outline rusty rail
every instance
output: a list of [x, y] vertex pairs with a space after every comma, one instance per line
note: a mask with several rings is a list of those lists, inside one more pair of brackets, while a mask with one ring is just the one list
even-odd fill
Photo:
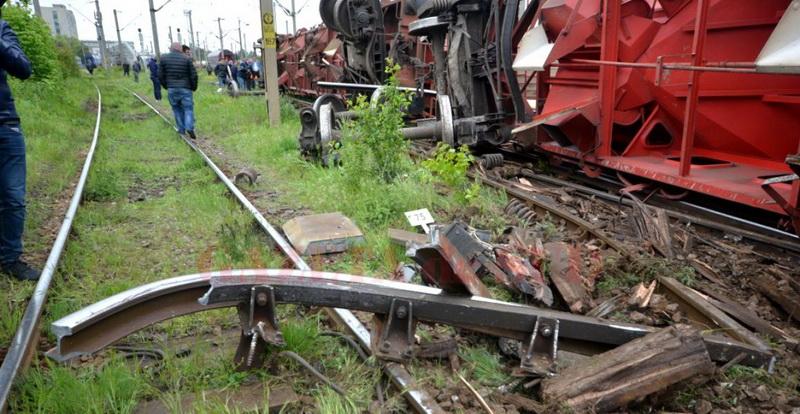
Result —
[[[213, 161], [207, 156], [203, 150], [188, 138], [181, 136], [185, 143], [195, 150], [245, 209], [248, 210], [261, 227], [279, 247], [284, 254], [290, 259], [296, 268], [302, 271], [311, 271], [310, 267], [279, 232], [269, 223], [257, 209]], [[443, 412], [436, 402], [426, 391], [414, 388], [415, 382], [410, 374], [402, 365], [395, 363], [387, 363], [382, 366], [385, 373], [404, 394], [408, 402], [420, 413], [434, 413]], [[329, 316], [349, 331], [365, 349], [369, 349], [371, 338], [369, 330], [349, 310], [334, 308], [327, 311]], [[158, 115], [177, 132], [177, 126], [145, 99], [132, 90], [125, 89]]]
[[102, 112], [102, 95], [99, 89], [95, 84], [98, 99], [96, 121], [92, 140], [71, 200], [52, 248], [22, 319], [0, 369], [0, 412], [5, 412], [12, 387], [17, 376], [29, 364], [38, 343], [39, 333], [38, 329], [49, 289], [51, 283], [62, 254], [81, 200], [86, 181], [91, 167], [98, 139]]

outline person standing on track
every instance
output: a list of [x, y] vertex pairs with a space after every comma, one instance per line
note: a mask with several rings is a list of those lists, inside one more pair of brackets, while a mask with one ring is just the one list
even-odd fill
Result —
[[150, 72], [150, 78], [153, 84], [154, 94], [154, 98], [158, 101], [162, 100], [161, 88], [158, 71], [158, 64], [154, 58], [150, 58], [148, 61], [148, 68]]
[[[3, 19], [0, 11], [0, 271], [19, 280], [38, 280], [41, 271], [34, 269], [20, 259], [23, 247], [22, 242], [26, 211], [25, 204], [26, 180], [26, 158], [24, 138], [10, 88], [7, 81], [7, 73], [22, 80], [30, 77], [32, 73], [31, 63], [21, 48], [17, 36]], [[0, 0], [1, 8], [6, 0]]]
[[180, 43], [176, 42], [171, 45], [170, 52], [160, 58], [159, 79], [162, 86], [167, 89], [169, 102], [172, 107], [179, 134], [188, 134], [192, 139], [196, 139], [194, 128], [193, 97], [193, 91], [196, 91], [198, 84], [198, 77], [192, 61], [184, 54]]
[[134, 74], [134, 78], [135, 82], [139, 83], [139, 75], [141, 71], [142, 70], [140, 60], [141, 60], [138, 56], [137, 58], [134, 63], [133, 62], [132, 69]]

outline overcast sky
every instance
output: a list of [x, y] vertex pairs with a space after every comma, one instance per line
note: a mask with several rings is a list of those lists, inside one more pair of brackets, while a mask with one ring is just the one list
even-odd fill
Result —
[[[199, 33], [199, 45], [207, 40], [209, 49], [219, 49], [217, 17], [221, 17], [225, 48], [230, 49], [234, 47], [238, 50], [238, 24], [241, 19], [243, 37], [249, 46], [260, 37], [259, 16], [259, 0], [172, 0], [156, 14], [161, 51], [168, 49], [169, 26], [172, 26], [174, 40], [178, 41], [176, 28], [181, 28], [183, 43], [190, 44], [188, 19], [184, 12], [191, 9], [194, 30]], [[148, 0], [100, 0], [105, 36], [107, 40], [116, 40], [116, 35], [113, 10], [117, 9], [122, 41], [133, 41], [138, 51], [139, 43], [137, 28], [141, 28], [148, 49], [152, 36]], [[94, 22], [95, 1], [86, 0], [40, 0], [41, 6], [50, 6], [54, 4], [63, 4], [74, 12], [78, 28], [79, 36], [82, 40], [93, 40], [97, 38]], [[298, 10], [297, 29], [313, 26], [321, 22], [318, 10], [319, 0], [295, 0], [295, 6]], [[277, 33], [286, 33], [287, 21], [291, 31], [291, 19], [282, 11], [276, 2], [275, 4], [276, 26]], [[287, 8], [291, 8], [291, 0], [280, 0], [280, 4]], [[160, 7], [167, 0], [154, 0], [155, 8]]]

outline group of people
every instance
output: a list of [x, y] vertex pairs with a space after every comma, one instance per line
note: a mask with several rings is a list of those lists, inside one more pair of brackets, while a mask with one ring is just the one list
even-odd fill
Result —
[[137, 56], [133, 64], [132, 65], [126, 61], [121, 65], [123, 70], [123, 76], [130, 76], [131, 68], [134, 75], [134, 81], [139, 83], [139, 76], [143, 68], [143, 61], [141, 56]]
[[260, 77], [261, 69], [260, 62], [249, 59], [242, 59], [237, 63], [233, 56], [226, 56], [219, 61], [214, 69], [214, 73], [217, 77], [220, 88], [227, 86], [227, 81], [235, 82], [239, 90], [252, 90], [256, 88], [256, 83]]

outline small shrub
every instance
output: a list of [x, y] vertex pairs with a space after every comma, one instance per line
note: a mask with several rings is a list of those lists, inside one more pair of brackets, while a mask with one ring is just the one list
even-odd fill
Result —
[[463, 203], [467, 203], [477, 198], [480, 191], [480, 184], [468, 181], [467, 171], [475, 159], [470, 152], [468, 147], [464, 145], [457, 149], [450, 146], [444, 143], [439, 143], [436, 148], [433, 157], [422, 162], [422, 166], [433, 175], [441, 180], [442, 182], [456, 191], [456, 199]]
[[390, 75], [381, 96], [381, 103], [373, 106], [365, 95], [360, 95], [350, 106], [357, 115], [355, 120], [344, 124], [342, 130], [344, 145], [340, 152], [344, 170], [349, 182], [357, 188], [365, 181], [369, 182], [377, 179], [389, 184], [412, 169], [408, 154], [408, 144], [400, 131], [404, 126], [403, 113], [410, 101], [409, 94], [398, 89], [398, 82], [395, 75], [400, 67], [388, 60], [386, 72]]

